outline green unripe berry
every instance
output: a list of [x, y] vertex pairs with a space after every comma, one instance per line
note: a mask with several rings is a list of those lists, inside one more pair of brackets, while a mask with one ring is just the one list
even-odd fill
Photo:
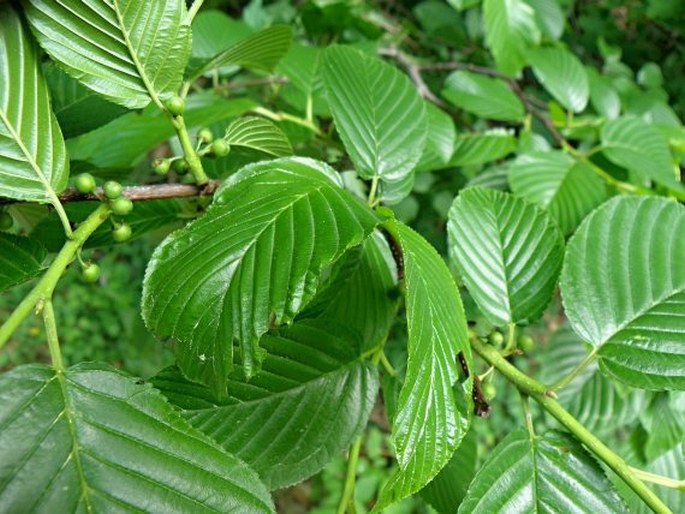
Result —
[[496, 395], [496, 387], [490, 382], [481, 383], [481, 391], [484, 397], [488, 402], [494, 399]]
[[174, 161], [174, 170], [180, 175], [182, 175], [188, 172], [189, 168], [188, 162], [183, 158]]
[[210, 143], [214, 140], [214, 136], [211, 130], [207, 128], [203, 128], [198, 131], [197, 136], [198, 140], [204, 143]]
[[535, 343], [534, 339], [528, 335], [523, 335], [518, 338], [518, 346], [521, 350], [525, 352], [529, 352], [533, 350]]
[[172, 116], [178, 116], [184, 113], [185, 106], [185, 102], [181, 97], [177, 96], [173, 96], [166, 101], [165, 106], [166, 108]]
[[94, 263], [90, 263], [85, 266], [82, 270], [82, 277], [85, 281], [89, 283], [93, 283], [97, 281], [100, 275], [100, 269], [98, 265]]
[[130, 225], [126, 224], [127, 223], [122, 223], [114, 228], [112, 231], [112, 236], [115, 242], [121, 243], [127, 241], [131, 236], [132, 231]]
[[77, 175], [75, 181], [75, 186], [78, 191], [83, 194], [92, 193], [95, 189], [96, 186], [94, 177], [88, 173], [82, 173]]
[[169, 159], [158, 158], [154, 161], [152, 165], [154, 172], [159, 175], [163, 175], [169, 172], [171, 163]]
[[115, 181], [108, 181], [104, 183], [103, 190], [104, 194], [108, 199], [112, 200], [120, 197], [123, 189], [121, 184]]
[[219, 157], [223, 157], [229, 154], [230, 150], [230, 147], [228, 143], [222, 139], [220, 139], [213, 142], [211, 146], [211, 150], [213, 154]]
[[8, 213], [3, 211], [4, 212], [0, 212], [0, 230], [6, 230], [10, 229], [13, 225], [13, 220], [12, 216]]
[[129, 214], [133, 209], [133, 202], [128, 198], [121, 196], [111, 201], [110, 204], [111, 209], [114, 214], [120, 216], [125, 216]]
[[490, 343], [494, 346], [501, 346], [504, 342], [504, 337], [502, 333], [497, 331], [494, 331], [489, 334], [488, 339]]

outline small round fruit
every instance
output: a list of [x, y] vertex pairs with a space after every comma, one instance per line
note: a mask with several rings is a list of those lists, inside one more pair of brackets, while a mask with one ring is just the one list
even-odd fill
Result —
[[527, 352], [532, 351], [535, 345], [535, 341], [531, 336], [527, 335], [521, 335], [518, 340], [518, 346], [522, 351]]
[[120, 216], [125, 216], [129, 214], [133, 209], [133, 202], [128, 198], [121, 196], [111, 201], [110, 204], [111, 209], [114, 214]]
[[180, 175], [182, 175], [188, 172], [189, 168], [188, 162], [183, 158], [174, 161], [174, 170]]
[[99, 279], [100, 273], [100, 269], [98, 265], [94, 263], [88, 263], [82, 270], [82, 277], [86, 282], [90, 283], [94, 283]]
[[212, 143], [211, 148], [212, 153], [219, 157], [223, 157], [229, 154], [230, 150], [230, 147], [228, 143], [222, 139], [218, 139]]
[[214, 136], [211, 130], [207, 128], [203, 128], [198, 131], [197, 136], [198, 140], [202, 141], [204, 143], [210, 143], [214, 140]]
[[113, 181], [106, 181], [103, 187], [103, 191], [106, 197], [111, 200], [115, 199], [121, 196], [122, 190], [123, 190], [122, 186], [119, 182]]
[[121, 243], [127, 241], [131, 236], [132, 231], [130, 225], [126, 224], [127, 223], [122, 223], [114, 228], [112, 231], [112, 236], [115, 242]]
[[154, 172], [159, 175], [165, 175], [169, 171], [171, 163], [169, 159], [159, 158], [154, 161], [152, 165]]
[[490, 382], [485, 382], [481, 384], [481, 391], [484, 397], [488, 402], [494, 399], [496, 395], [496, 389], [494, 385]]
[[12, 216], [8, 213], [3, 211], [4, 212], [0, 212], [0, 230], [6, 230], [10, 229], [13, 225], [13, 220]]
[[166, 101], [165, 106], [169, 112], [173, 116], [178, 116], [184, 113], [185, 106], [185, 102], [181, 97], [177, 96], [173, 96]]
[[501, 346], [504, 342], [504, 337], [502, 333], [497, 331], [494, 331], [489, 334], [488, 339], [490, 343], [494, 346]]
[[86, 194], [94, 192], [96, 186], [94, 177], [88, 173], [82, 173], [77, 175], [75, 181], [75, 186], [77, 190], [81, 193]]

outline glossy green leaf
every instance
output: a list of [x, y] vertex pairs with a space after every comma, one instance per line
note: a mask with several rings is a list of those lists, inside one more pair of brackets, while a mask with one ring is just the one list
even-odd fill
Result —
[[77, 366], [60, 373], [41, 365], [20, 366], [0, 377], [0, 447], [3, 457], [0, 469], [0, 503], [4, 510], [15, 512], [156, 512], [163, 513], [240, 511], [245, 512], [273, 512], [270, 496], [254, 471], [237, 458], [227, 453], [181, 418], [157, 390], [106, 365], [90, 363]]
[[221, 67], [232, 64], [245, 68], [268, 72], [272, 72], [280, 60], [287, 52], [292, 40], [292, 31], [288, 25], [275, 25], [250, 35], [229, 47], [189, 73], [191, 80]]
[[254, 32], [252, 28], [242, 20], [235, 20], [222, 11], [202, 8], [192, 20], [192, 38], [191, 61], [200, 62], [205, 62], [223, 51], [248, 37]]
[[447, 166], [454, 151], [456, 132], [453, 120], [449, 115], [442, 110], [431, 103], [426, 103], [427, 111], [427, 135], [426, 144], [420, 159], [416, 167], [418, 171], [429, 171], [441, 169]]
[[599, 114], [609, 119], [613, 119], [619, 117], [621, 110], [621, 101], [617, 91], [612, 84], [611, 79], [599, 74], [594, 68], [586, 67], [586, 75], [587, 73], [590, 89], [590, 102], [595, 111]]
[[276, 71], [288, 78], [289, 83], [284, 85], [280, 92], [286, 102], [306, 113], [310, 109], [312, 113], [329, 117], [330, 115], [322, 75], [319, 71], [321, 67], [322, 57], [322, 48], [293, 43], [288, 52], [278, 64]]
[[546, 90], [565, 108], [574, 112], [580, 112], [585, 109], [590, 95], [589, 82], [584, 67], [578, 58], [566, 49], [559, 47], [544, 47], [530, 50], [527, 54], [528, 63], [532, 66], [534, 74]]
[[483, 0], [483, 13], [485, 36], [486, 42], [494, 56], [498, 69], [508, 75], [517, 75], [526, 63], [527, 47], [539, 44], [541, 35], [535, 21], [535, 14], [533, 8], [522, 0]]
[[126, 108], [108, 101], [82, 85], [75, 79], [70, 76], [55, 65], [45, 66], [45, 75], [51, 96], [53, 109], [65, 138], [71, 138], [90, 131], [107, 123], [127, 112]]
[[622, 196], [608, 201], [586, 218], [568, 245], [561, 282], [561, 288], [566, 314], [573, 328], [580, 337], [596, 347], [602, 371], [614, 378], [636, 387], [655, 390], [672, 389], [685, 389], [685, 265], [685, 207], [665, 198]]
[[449, 462], [431, 482], [420, 491], [420, 496], [436, 510], [441, 514], [454, 514], [465, 497], [469, 486], [476, 472], [477, 456], [478, 451], [477, 444], [478, 440], [476, 432], [472, 429], [467, 434]]
[[119, 104], [132, 109], [144, 108], [151, 100], [160, 101], [175, 94], [181, 84], [183, 70], [190, 55], [191, 34], [185, 2], [181, 0], [170, 0], [163, 2], [141, 2], [137, 0], [111, 0], [104, 2], [97, 0], [28, 0], [25, 4], [26, 14], [36, 37], [46, 52], [70, 74], [92, 90]]
[[[367, 361], [360, 359], [361, 341], [358, 334], [325, 319], [298, 323], [262, 338], [260, 344], [268, 353], [261, 372], [247, 383], [233, 377], [228, 382], [228, 398], [218, 402], [207, 388], [187, 381], [175, 370], [164, 371], [153, 382], [173, 403], [181, 408], [184, 416], [190, 423], [254, 468], [269, 488], [278, 489], [300, 481], [317, 472], [336, 455], [343, 451], [364, 428], [375, 402], [378, 389], [378, 370]], [[262, 419], [257, 430], [254, 424], [255, 419]]]
[[471, 355], [467, 332], [466, 320], [458, 290], [446, 265], [434, 248], [417, 233], [399, 222], [390, 221], [385, 224], [400, 246], [403, 254], [408, 334], [407, 352], [408, 357], [404, 383], [400, 392], [393, 422], [392, 439], [400, 469], [389, 480], [381, 492], [374, 510], [379, 510], [423, 488], [447, 464], [468, 431], [472, 409], [471, 399], [472, 377], [462, 378], [461, 383], [457, 354], [462, 353], [471, 369]]
[[676, 174], [669, 148], [667, 139], [656, 127], [634, 116], [623, 116], [617, 119], [608, 121], [601, 129], [601, 140], [603, 148], [603, 154], [614, 163], [634, 171], [665, 186], [680, 190], [684, 190], [682, 183], [676, 180]]
[[679, 391], [671, 391], [671, 392], [656, 394], [648, 408], [639, 410], [640, 420], [647, 434], [643, 450], [645, 458], [650, 462], [677, 446], [685, 440], [685, 392]]
[[[597, 364], [592, 362], [568, 384], [557, 391], [559, 402], [586, 428], [598, 435], [611, 434], [618, 428], [627, 426], [635, 421], [638, 415], [646, 406], [648, 399], [644, 391], [630, 389], [609, 379], [601, 373]], [[539, 378], [544, 384], [553, 384], [573, 370], [587, 355], [586, 346], [567, 324], [552, 334], [549, 343], [542, 351], [535, 355], [541, 370]]]
[[563, 237], [556, 226], [541, 209], [509, 194], [494, 190], [478, 187], [472, 187], [461, 191], [450, 210], [448, 222], [448, 244], [455, 264], [469, 291], [487, 319], [497, 326], [534, 320], [540, 317], [551, 298], [562, 264], [564, 244]]
[[249, 378], [257, 371], [264, 352], [258, 345], [259, 338], [272, 326], [288, 323], [311, 299], [316, 290], [321, 269], [336, 261], [348, 249], [361, 243], [378, 221], [376, 215], [358, 199], [342, 189], [339, 175], [325, 164], [308, 159], [287, 158], [248, 165], [227, 180], [215, 194], [214, 203], [201, 218], [169, 236], [156, 250], [148, 266], [143, 291], [143, 316], [149, 329], [161, 339], [177, 340], [177, 363], [187, 378], [207, 384], [220, 395], [226, 394], [226, 380], [233, 363], [233, 340], [238, 340], [244, 371]]
[[455, 143], [454, 154], [450, 162], [453, 166], [462, 166], [487, 163], [501, 158], [509, 154], [516, 147], [516, 139], [512, 131], [500, 128], [496, 128], [480, 133], [463, 133], [458, 135]]
[[525, 114], [524, 106], [520, 99], [514, 94], [505, 81], [468, 71], [459, 70], [450, 74], [447, 78], [441, 95], [457, 107], [481, 117], [495, 120], [510, 121], [517, 121], [522, 119]]
[[627, 513], [627, 509], [597, 463], [577, 441], [562, 433], [550, 432], [544, 435], [532, 437], [526, 430], [519, 428], [510, 434], [496, 447], [476, 476], [458, 512], [465, 514], [489, 514], [494, 513], [521, 514], [534, 512], [547, 513], [559, 512], [570, 513], [604, 512]]
[[[38, 275], [43, 268], [43, 262], [47, 254], [45, 247], [37, 240], [18, 236], [0, 231], [0, 292], [22, 283]], [[58, 232], [63, 233], [58, 226]]]
[[398, 290], [396, 286], [397, 278], [396, 266], [391, 252], [386, 241], [378, 232], [374, 232], [361, 246], [351, 249], [346, 256], [340, 259], [332, 272], [332, 277], [302, 313], [303, 318], [322, 318], [335, 320], [360, 333], [362, 337], [364, 351], [372, 349], [385, 340], [396, 315]]
[[352, 48], [334, 45], [325, 50], [322, 72], [330, 106], [337, 130], [360, 176], [367, 179], [378, 177], [381, 182], [381, 195], [384, 196], [383, 187], [407, 182], [422, 153], [426, 140], [426, 111], [424, 102], [407, 76], [392, 66]]
[[565, 153], [558, 151], [554, 152], [537, 152], [520, 155], [509, 167], [508, 177], [513, 193], [545, 208], [557, 223], [564, 234], [572, 233], [586, 215], [608, 198], [606, 183], [590, 169], [588, 165], [576, 161]]
[[523, 0], [534, 9], [536, 25], [540, 28], [543, 35], [549, 39], [554, 40], [560, 39], [563, 33], [566, 20], [566, 16], [559, 4], [558, 0]]
[[224, 139], [231, 147], [238, 146], [260, 151], [278, 157], [282, 157], [292, 155], [292, 147], [287, 137], [280, 128], [270, 121], [259, 117], [251, 116], [246, 116], [235, 120], [227, 127]]
[[41, 71], [38, 51], [30, 38], [29, 31], [23, 25], [19, 17], [9, 5], [1, 5], [0, 10], [0, 106], [0, 197], [47, 203], [57, 203], [57, 194], [66, 187], [68, 175], [68, 163], [63, 139], [56, 119], [51, 110], [48, 90]]

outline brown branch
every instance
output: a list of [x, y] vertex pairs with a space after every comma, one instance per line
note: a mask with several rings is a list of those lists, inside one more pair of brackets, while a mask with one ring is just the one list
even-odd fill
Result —
[[442, 108], [447, 108], [445, 103], [433, 93], [422, 78], [420, 66], [415, 62], [406, 54], [401, 51], [396, 47], [389, 47], [387, 48], [380, 48], [378, 51], [379, 55], [389, 57], [394, 59], [404, 68], [417, 89], [420, 96]]

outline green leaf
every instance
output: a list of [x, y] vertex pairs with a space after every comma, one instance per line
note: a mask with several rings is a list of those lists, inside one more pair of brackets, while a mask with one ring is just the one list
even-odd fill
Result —
[[[71, 159], [87, 161], [98, 167], [127, 167], [140, 162], [151, 148], [174, 136], [175, 131], [167, 116], [154, 106], [150, 106], [141, 113], [130, 113], [120, 117], [106, 125], [69, 141], [68, 147]], [[187, 99], [184, 120], [187, 127], [207, 126], [215, 122], [237, 117], [256, 106], [255, 101], [245, 98], [224, 99], [208, 92], [192, 95]]]
[[487, 319], [497, 326], [534, 320], [540, 317], [550, 300], [562, 265], [564, 242], [562, 235], [556, 226], [541, 209], [509, 194], [494, 190], [478, 187], [472, 187], [461, 191], [450, 210], [448, 222], [448, 238], [451, 254], [458, 269], [469, 291]]
[[44, 50], [70, 74], [86, 86], [110, 100], [131, 109], [143, 108], [153, 99], [158, 106], [162, 100], [175, 94], [181, 84], [183, 70], [190, 55], [191, 33], [184, 0], [171, 0], [161, 3], [132, 0], [112, 0], [105, 2], [98, 0], [29, 0], [24, 3], [28, 19], [35, 35]]
[[590, 92], [588, 80], [584, 67], [577, 57], [567, 50], [560, 47], [544, 47], [530, 50], [527, 54], [528, 63], [532, 66], [535, 76], [547, 91], [565, 108], [574, 112], [582, 112], [587, 105]]
[[287, 158], [248, 165], [227, 180], [215, 194], [214, 202], [203, 217], [169, 236], [156, 250], [147, 268], [142, 301], [143, 316], [149, 329], [161, 339], [172, 338], [177, 341], [178, 366], [189, 379], [207, 384], [220, 395], [226, 395], [226, 378], [233, 363], [233, 340], [238, 340], [244, 371], [248, 378], [255, 373], [263, 356], [257, 340], [272, 326], [290, 322], [315, 294], [320, 270], [336, 261], [346, 250], [361, 243], [378, 221], [376, 215], [358, 199], [342, 189], [339, 175], [325, 164], [308, 159]]
[[[559, 402], [585, 427], [596, 434], [609, 436], [617, 429], [633, 423], [646, 406], [648, 399], [644, 391], [630, 389], [609, 379], [601, 373], [596, 363], [591, 363], [568, 384], [557, 391]], [[553, 333], [548, 344], [535, 356], [540, 364], [541, 373], [539, 378], [543, 383], [552, 384], [572, 371], [587, 355], [586, 346], [572, 330], [569, 325], [565, 325]]]
[[391, 188], [411, 180], [412, 171], [420, 159], [426, 140], [426, 113], [425, 104], [406, 75], [390, 65], [350, 47], [332, 45], [324, 51], [323, 78], [336, 127], [348, 153], [361, 177], [367, 179], [380, 178], [382, 198], [384, 198], [383, 187]]
[[374, 348], [386, 338], [397, 312], [396, 296], [400, 294], [396, 287], [397, 277], [396, 266], [391, 252], [383, 238], [378, 232], [374, 232], [362, 245], [351, 249], [346, 257], [342, 258], [337, 262], [331, 278], [302, 313], [301, 318], [322, 318], [335, 320], [344, 325], [359, 332], [362, 336], [364, 351]]
[[232, 64], [245, 68], [268, 72], [272, 72], [280, 60], [287, 52], [292, 40], [292, 32], [290, 27], [286, 25], [275, 25], [248, 36], [220, 53], [190, 72], [188, 80], [192, 80], [215, 69]]
[[[183, 410], [183, 415], [189, 422], [253, 468], [270, 489], [282, 488], [305, 479], [317, 472], [336, 455], [343, 451], [364, 428], [375, 402], [378, 389], [377, 368], [360, 358], [361, 341], [358, 334], [328, 320], [297, 322], [290, 327], [264, 336], [259, 342], [268, 352], [261, 372], [247, 383], [234, 378], [228, 381], [228, 399], [217, 402], [208, 388], [186, 381], [176, 369], [163, 372], [154, 379], [154, 383], [172, 402]], [[255, 431], [254, 419], [263, 420]]]
[[[0, 231], [0, 291], [4, 291], [24, 282], [38, 275], [43, 268], [43, 262], [47, 254], [45, 247], [37, 240], [18, 236]], [[57, 228], [58, 233], [63, 233], [59, 226]]]
[[467, 433], [458, 449], [448, 463], [432, 481], [420, 491], [420, 496], [436, 510], [442, 514], [454, 514], [466, 495], [467, 490], [476, 473], [477, 455], [477, 433], [472, 429]]
[[0, 110], [0, 196], [29, 201], [57, 203], [57, 194], [66, 187], [68, 175], [68, 164], [64, 142], [56, 119], [51, 110], [47, 85], [41, 73], [38, 52], [20, 18], [9, 5], [1, 5], [0, 13]]
[[44, 68], [45, 76], [50, 92], [52, 100], [52, 107], [65, 138], [71, 138], [90, 131], [107, 123], [127, 112], [125, 108], [110, 102], [83, 86], [75, 79], [71, 77], [55, 65], [49, 65]]
[[685, 439], [685, 393], [680, 391], [671, 391], [673, 392], [656, 394], [648, 408], [639, 410], [641, 423], [648, 435], [644, 445], [644, 452], [646, 459], [650, 462], [677, 446]]
[[280, 128], [270, 121], [259, 117], [251, 116], [246, 116], [235, 120], [228, 127], [224, 138], [230, 146], [238, 146], [260, 151], [278, 157], [282, 157], [292, 155], [292, 147], [287, 137]]
[[545, 37], [552, 40], [556, 40], [560, 39], [563, 33], [566, 19], [566, 15], [562, 10], [557, 0], [524, 0], [534, 11], [536, 24], [540, 29]]
[[408, 357], [404, 383], [400, 392], [393, 424], [392, 439], [400, 469], [389, 480], [381, 492], [374, 510], [379, 510], [420, 490], [447, 464], [468, 431], [472, 409], [471, 396], [472, 380], [470, 376], [461, 381], [457, 355], [462, 352], [471, 370], [471, 355], [467, 332], [466, 320], [458, 290], [446, 265], [432, 246], [409, 227], [393, 220], [385, 225], [402, 248], [406, 293], [406, 311], [408, 330]]
[[566, 314], [573, 328], [581, 338], [596, 347], [602, 371], [612, 377], [635, 387], [657, 390], [685, 388], [685, 268], [682, 264], [685, 253], [685, 207], [665, 198], [622, 196], [608, 201], [587, 217], [569, 243], [561, 279], [561, 288]]
[[285, 101], [304, 112], [311, 108], [312, 113], [328, 117], [330, 116], [322, 75], [319, 71], [321, 67], [322, 48], [293, 43], [288, 52], [278, 64], [276, 71], [288, 78], [289, 83], [282, 86], [280, 93]]
[[452, 118], [438, 107], [431, 103], [426, 103], [427, 113], [427, 135], [426, 144], [420, 159], [416, 167], [418, 172], [436, 170], [446, 168], [454, 151], [456, 132]]
[[520, 155], [509, 167], [508, 177], [513, 193], [539, 205], [547, 210], [552, 218], [556, 220], [563, 233], [567, 234], [572, 233], [587, 214], [607, 199], [608, 193], [605, 183], [586, 164], [576, 161], [565, 153], [558, 151], [538, 152]]
[[614, 163], [639, 173], [667, 187], [678, 190], [685, 190], [681, 182], [676, 179], [676, 174], [669, 148], [667, 139], [657, 128], [634, 116], [623, 116], [617, 119], [608, 121], [601, 129], [601, 141], [604, 148], [602, 153]]
[[268, 493], [254, 472], [240, 460], [227, 453], [181, 418], [157, 390], [106, 365], [88, 363], [58, 372], [41, 365], [20, 366], [0, 377], [0, 446], [4, 460], [0, 472], [0, 504], [11, 512], [87, 512], [138, 511], [166, 513], [177, 512], [226, 512], [233, 509], [245, 512], [274, 512]]
[[550, 432], [542, 436], [531, 436], [523, 428], [513, 431], [496, 447], [476, 476], [468, 491], [467, 496], [459, 508], [459, 513], [472, 514], [550, 512], [602, 512], [623, 513], [628, 511], [597, 463], [577, 441], [562, 433]]
[[590, 102], [595, 111], [599, 114], [607, 118], [612, 119], [618, 118], [621, 111], [621, 102], [618, 93], [612, 84], [611, 79], [600, 74], [593, 68], [589, 66], [585, 68], [588, 77], [590, 89]]
[[522, 119], [525, 114], [524, 106], [520, 99], [514, 94], [505, 81], [472, 72], [459, 70], [452, 73], [447, 77], [443, 91], [442, 96], [458, 107], [481, 117], [495, 120], [510, 121], [517, 121]]
[[254, 32], [243, 20], [235, 20], [223, 12], [211, 9], [202, 9], [194, 18], [192, 24], [192, 38], [191, 61], [204, 62], [249, 36]]
[[458, 166], [481, 164], [493, 161], [501, 158], [509, 154], [516, 147], [516, 139], [512, 131], [501, 128], [494, 128], [481, 133], [463, 133], [457, 136], [453, 157], [450, 162], [451, 165]]
[[519, 73], [526, 63], [527, 47], [539, 44], [541, 35], [535, 21], [534, 9], [522, 0], [483, 0], [483, 13], [485, 37], [487, 44], [494, 56], [498, 69], [508, 75], [515, 75]]

